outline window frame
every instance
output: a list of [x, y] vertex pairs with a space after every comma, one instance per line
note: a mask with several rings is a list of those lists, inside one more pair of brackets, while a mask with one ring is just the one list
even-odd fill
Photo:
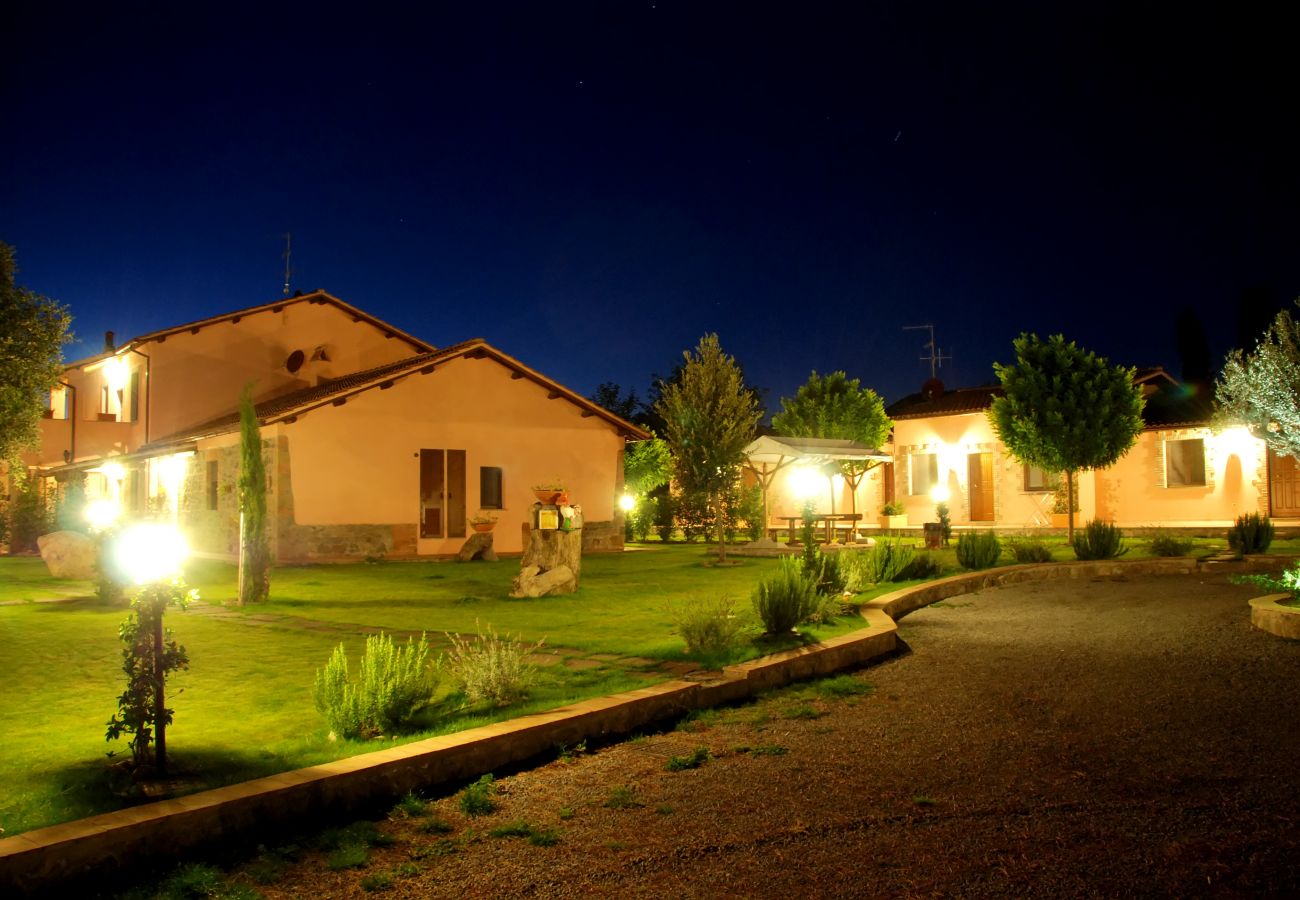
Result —
[[[479, 507], [483, 509], [504, 510], [504, 498], [503, 475], [502, 467], [496, 466], [480, 466], [480, 480]], [[485, 489], [494, 482], [494, 492]], [[496, 503], [490, 503], [489, 499], [495, 499]]]
[[[1164, 443], [1164, 472], [1166, 488], [1192, 487], [1207, 487], [1209, 483], [1205, 455], [1205, 438], [1190, 438], [1166, 439]], [[1199, 470], [1200, 480], [1185, 480], [1181, 477], [1186, 474], [1184, 470], [1188, 461], [1189, 451], [1183, 448], [1192, 443], [1200, 444], [1199, 454], [1191, 454], [1191, 458], [1198, 461], [1194, 467]], [[1181, 464], [1177, 470], [1171, 465], [1175, 456], [1179, 456]], [[1176, 470], [1181, 478], [1176, 481], [1173, 476]], [[1175, 444], [1180, 448], [1176, 454], [1172, 449]], [[1192, 471], [1193, 477], [1198, 472]]]
[[[938, 462], [938, 453], [931, 451], [920, 451], [908, 453], [908, 486], [909, 496], [928, 496], [931, 490], [939, 483]], [[927, 482], [923, 490], [917, 490], [917, 474], [918, 468], [916, 464], [917, 457], [927, 457], [929, 461], [926, 467]]]
[[[1061, 473], [1047, 470], [1029, 463], [1022, 463], [1022, 484], [1024, 493], [1055, 493], [1061, 483]], [[1037, 472], [1041, 477], [1040, 486], [1035, 486], [1031, 479], [1031, 472]]]

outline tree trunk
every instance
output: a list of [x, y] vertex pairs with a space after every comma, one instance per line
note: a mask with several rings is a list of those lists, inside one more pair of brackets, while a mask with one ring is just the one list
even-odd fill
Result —
[[245, 537], [245, 516], [241, 510], [239, 522], [239, 553], [237, 575], [237, 603], [240, 607], [245, 605], [247, 594], [247, 582], [248, 574], [246, 562], [247, 550], [247, 545]]
[[716, 534], [718, 545], [718, 563], [725, 563], [726, 559], [725, 532], [725, 512], [722, 505], [720, 492], [716, 492], [711, 495], [715, 513], [716, 529]]
[[1067, 513], [1068, 517], [1067, 521], [1068, 525], [1067, 530], [1067, 542], [1072, 545], [1074, 533], [1075, 490], [1074, 481], [1074, 470], [1067, 470]]

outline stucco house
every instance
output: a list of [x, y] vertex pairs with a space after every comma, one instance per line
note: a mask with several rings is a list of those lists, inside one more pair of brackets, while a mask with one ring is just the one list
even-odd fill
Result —
[[273, 551], [281, 562], [454, 554], [467, 537], [467, 518], [480, 514], [497, 517], [494, 539], [497, 552], [521, 552], [534, 501], [531, 485], [560, 479], [585, 516], [584, 545], [594, 550], [622, 548], [622, 513], [618, 508], [624, 443], [648, 434], [479, 338], [439, 348], [375, 318], [322, 290], [144, 334], [116, 346], [110, 332], [103, 353], [68, 365], [42, 425], [41, 446], [25, 460], [40, 475], [63, 482], [83, 472], [89, 495], [117, 498], [129, 512], [172, 517], [184, 528], [196, 553], [229, 558], [237, 553], [238, 397], [251, 381], [267, 467]]
[[[1198, 526], [1223, 525], [1248, 512], [1284, 517], [1300, 514], [1295, 465], [1292, 460], [1277, 460], [1244, 427], [1216, 430], [1209, 426], [1209, 407], [1161, 368], [1138, 370], [1135, 379], [1146, 399], [1144, 426], [1136, 444], [1113, 467], [1079, 474], [1077, 524], [1097, 517], [1128, 527]], [[895, 459], [886, 475], [887, 492], [903, 504], [912, 523], [934, 520], [933, 487], [947, 487], [953, 523], [1018, 528], [1050, 526], [1057, 476], [1016, 461], [996, 437], [987, 413], [1000, 388], [993, 386], [948, 390], [933, 379], [922, 391], [899, 400], [886, 409], [895, 422], [892, 452]]]

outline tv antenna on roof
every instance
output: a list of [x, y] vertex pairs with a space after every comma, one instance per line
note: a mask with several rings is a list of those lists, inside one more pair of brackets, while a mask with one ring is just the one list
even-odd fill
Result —
[[923, 346], [929, 351], [929, 355], [920, 357], [919, 360], [923, 362], [929, 362], [931, 370], [931, 379], [937, 378], [937, 371], [945, 361], [951, 362], [953, 358], [949, 355], [943, 355], [941, 351], [937, 346], [935, 340], [935, 329], [933, 324], [912, 326], [903, 326], [903, 330], [926, 330], [929, 334], [929, 341]]
[[286, 241], [286, 248], [282, 256], [285, 263], [284, 273], [283, 294], [286, 298], [290, 295], [291, 287], [291, 232], [286, 232], [284, 236]]

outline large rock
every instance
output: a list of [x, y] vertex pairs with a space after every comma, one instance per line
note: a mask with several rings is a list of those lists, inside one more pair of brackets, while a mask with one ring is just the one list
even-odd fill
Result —
[[561, 565], [552, 569], [541, 571], [535, 566], [525, 567], [513, 582], [511, 596], [518, 598], [525, 597], [534, 598], [552, 594], [563, 594], [572, 593], [577, 590], [577, 578], [568, 566]]
[[475, 533], [469, 536], [458, 552], [457, 559], [461, 562], [468, 562], [477, 558], [490, 562], [498, 560], [493, 548], [493, 536], [491, 532]]
[[41, 556], [52, 577], [79, 580], [93, 580], [97, 577], [96, 564], [98, 552], [96, 542], [85, 534], [72, 531], [58, 531], [38, 537], [37, 542]]

